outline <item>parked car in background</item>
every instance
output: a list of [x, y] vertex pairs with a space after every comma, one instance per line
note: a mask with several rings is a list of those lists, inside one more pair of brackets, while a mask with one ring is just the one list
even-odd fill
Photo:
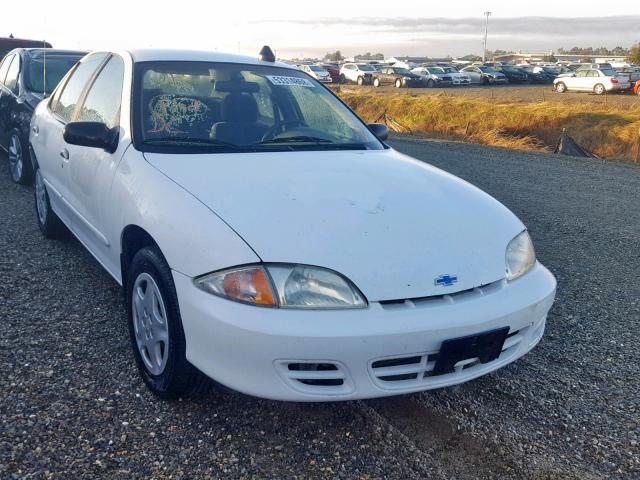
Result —
[[414, 73], [405, 68], [395, 67], [383, 67], [378, 70], [373, 79], [373, 85], [377, 87], [384, 85], [394, 85], [398, 88], [405, 87], [423, 87], [426, 85], [426, 81], [421, 76]]
[[[65, 224], [123, 289], [132, 355], [144, 384], [160, 398], [178, 398], [203, 384], [204, 374], [233, 390], [269, 399], [295, 401], [338, 401], [397, 395], [460, 384], [499, 369], [527, 354], [541, 340], [556, 291], [556, 279], [536, 258], [532, 240], [524, 224], [502, 204], [474, 186], [428, 164], [402, 154], [383, 143], [389, 130], [382, 124], [366, 124], [330, 91], [296, 68], [277, 62], [269, 49], [260, 59], [222, 53], [148, 49], [118, 53], [98, 52], [85, 56], [34, 115], [30, 140], [37, 160], [34, 218], [44, 237], [57, 238]], [[121, 373], [105, 368], [98, 375], [116, 380]], [[42, 324], [51, 323], [57, 313], [42, 312]], [[114, 314], [114, 331], [122, 331]]]
[[637, 95], [640, 95], [640, 80], [639, 80], [637, 81], [636, 81], [633, 87], [633, 93]]
[[471, 81], [470, 77], [464, 73], [458, 71], [455, 67], [451, 66], [444, 66], [442, 68], [447, 76], [450, 76], [452, 80], [452, 84], [455, 86], [460, 85], [460, 86], [465, 85], [470, 85]]
[[527, 73], [523, 70], [519, 68], [509, 65], [503, 65], [495, 68], [505, 75], [510, 83], [525, 83], [529, 82], [529, 77]]
[[332, 83], [332, 79], [328, 71], [318, 65], [312, 64], [310, 65], [299, 65], [298, 68], [317, 80], [322, 83]]
[[340, 83], [354, 82], [359, 85], [372, 84], [374, 75], [377, 71], [375, 67], [369, 64], [359, 63], [345, 63], [340, 70]]
[[635, 84], [636, 80], [640, 80], [640, 67], [628, 66], [630, 67], [623, 67], [615, 69], [618, 74], [628, 76], [631, 84]]
[[494, 68], [482, 65], [472, 65], [461, 70], [461, 73], [468, 75], [472, 83], [479, 84], [505, 84], [509, 82], [505, 75]]
[[540, 84], [549, 84], [553, 83], [555, 76], [547, 73], [542, 67], [538, 67], [530, 65], [520, 66], [518, 68], [522, 69], [528, 76], [530, 82]]
[[2, 37], [0, 40], [0, 60], [10, 51], [17, 48], [52, 48], [52, 46], [49, 42], [38, 40], [34, 40], [24, 39], [9, 37]]
[[571, 76], [557, 78], [554, 82], [554, 88], [559, 93], [563, 93], [566, 91], [575, 91], [592, 92], [599, 95], [609, 92], [627, 90], [631, 87], [628, 76], [619, 75], [614, 69], [597, 69], [589, 68], [587, 69], [579, 69]]
[[9, 167], [12, 180], [17, 183], [26, 184], [30, 182], [34, 171], [28, 148], [29, 126], [33, 112], [39, 102], [50, 94], [61, 79], [69, 70], [86, 52], [38, 48], [19, 48], [11, 51], [5, 56], [0, 65], [0, 146], [8, 152]]
[[605, 62], [603, 63], [583, 63], [577, 68], [580, 69], [613, 69], [613, 66], [609, 63]]
[[425, 86], [429, 88], [438, 87], [444, 87], [453, 85], [453, 76], [450, 74], [446, 74], [442, 67], [426, 66], [428, 67], [417, 67], [411, 70], [411, 72], [421, 77]]
[[339, 83], [340, 79], [340, 67], [338, 64], [328, 63], [319, 63], [318, 65], [328, 71], [331, 77], [332, 81], [332, 83]]

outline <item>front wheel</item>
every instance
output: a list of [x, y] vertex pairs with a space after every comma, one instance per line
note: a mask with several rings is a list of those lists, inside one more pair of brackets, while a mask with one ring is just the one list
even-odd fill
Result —
[[379, 78], [375, 78], [373, 81], [373, 85], [374, 87], [378, 87], [380, 86], [380, 82]]
[[360, 75], [357, 79], [357, 85], [360, 86], [364, 85], [364, 78], [361, 76]]
[[8, 155], [10, 175], [13, 182], [15, 183], [24, 185], [30, 183], [33, 175], [31, 164], [28, 154], [28, 148], [21, 139], [20, 132], [15, 128], [10, 135], [7, 149]]
[[196, 389], [203, 384], [204, 376], [186, 360], [186, 345], [176, 290], [170, 269], [158, 247], [146, 247], [137, 252], [130, 266], [126, 286], [126, 296], [129, 332], [135, 360], [144, 382], [153, 393], [164, 399], [174, 399]]
[[344, 74], [340, 74], [339, 79], [339, 83], [341, 84], [345, 84], [346, 82], [346, 78]]
[[427, 82], [427, 87], [429, 88], [433, 88], [435, 87], [435, 83], [433, 79], [429, 79]]
[[606, 91], [605, 87], [601, 84], [597, 84], [594, 88], [594, 93], [597, 95], [601, 95], [605, 93]]
[[562, 82], [560, 82], [556, 84], [555, 88], [556, 92], [561, 93], [567, 92], [566, 91], [566, 85]]
[[395, 83], [395, 87], [397, 88], [401, 88], [402, 86], [402, 81], [400, 79], [396, 79]]
[[52, 210], [49, 197], [43, 177], [40, 169], [37, 167], [35, 177], [35, 207], [38, 226], [44, 236], [50, 239], [58, 239], [64, 237], [67, 231], [63, 223], [54, 211]]

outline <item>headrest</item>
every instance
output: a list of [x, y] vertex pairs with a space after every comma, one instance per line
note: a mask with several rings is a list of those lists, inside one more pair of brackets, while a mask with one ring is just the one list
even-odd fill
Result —
[[256, 101], [251, 95], [244, 93], [230, 93], [224, 100], [222, 106], [222, 113], [223, 119], [227, 122], [256, 122], [258, 117], [258, 107]]
[[214, 90], [218, 92], [248, 93], [255, 93], [259, 92], [259, 86], [256, 82], [236, 81], [216, 81], [214, 86]]

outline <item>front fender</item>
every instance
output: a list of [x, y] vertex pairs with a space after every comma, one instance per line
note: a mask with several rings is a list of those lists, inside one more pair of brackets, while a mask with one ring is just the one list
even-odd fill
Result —
[[137, 225], [151, 235], [163, 253], [171, 269], [192, 277], [227, 267], [261, 261], [254, 251], [220, 218], [192, 195], [146, 161], [142, 153], [130, 147], [125, 153], [115, 174], [110, 197], [113, 202], [112, 216], [108, 226], [110, 239], [119, 258], [122, 251], [121, 234], [127, 225]]

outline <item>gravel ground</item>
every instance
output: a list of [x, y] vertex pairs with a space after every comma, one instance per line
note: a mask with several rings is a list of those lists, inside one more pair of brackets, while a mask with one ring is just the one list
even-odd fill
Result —
[[400, 90], [392, 86], [375, 87], [371, 86], [343, 85], [339, 87], [342, 91], [360, 91], [383, 94], [394, 93], [404, 93], [414, 95], [442, 95], [467, 96], [477, 98], [487, 98], [499, 100], [509, 100], [527, 102], [535, 102], [546, 101], [568, 103], [583, 103], [622, 106], [632, 108], [640, 108], [640, 96], [629, 93], [614, 93], [600, 96], [593, 94], [578, 92], [567, 92], [563, 94], [559, 94], [554, 91], [552, 85], [530, 84], [532, 85], [505, 85], [485, 86], [477, 85], [473, 86], [438, 88], [408, 88]]
[[161, 402], [148, 393], [137, 376], [129, 348], [121, 290], [76, 241], [48, 242], [39, 235], [34, 218], [31, 189], [10, 184], [5, 161], [0, 159], [0, 395], [0, 478], [330, 478], [555, 479], [640, 478], [640, 423], [637, 338], [640, 320], [640, 285], [638, 281], [640, 218], [636, 203], [640, 192], [640, 168], [635, 165], [525, 153], [461, 143], [432, 142], [404, 137], [391, 141], [396, 148], [459, 175], [493, 194], [519, 215], [531, 230], [540, 259], [558, 276], [559, 290], [544, 339], [535, 350], [516, 363], [480, 379], [452, 388], [383, 400], [329, 404], [296, 404], [261, 400], [211, 389], [178, 402]]

